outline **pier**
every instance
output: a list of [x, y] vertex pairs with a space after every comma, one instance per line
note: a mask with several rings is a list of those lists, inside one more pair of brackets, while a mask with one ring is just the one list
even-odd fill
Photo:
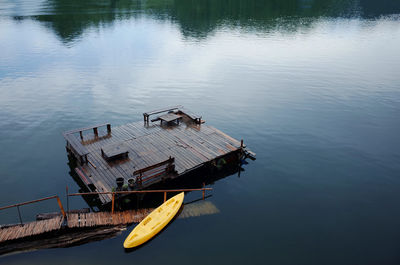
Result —
[[[0, 207], [0, 211], [11, 208], [17, 208], [20, 223], [16, 224], [0, 226], [0, 255], [18, 250], [25, 250], [29, 248], [42, 248], [32, 243], [38, 241], [45, 239], [44, 247], [65, 247], [80, 241], [96, 240], [100, 237], [113, 235], [128, 225], [142, 221], [155, 208], [144, 208], [116, 211], [113, 206], [111, 212], [90, 212], [89, 209], [82, 209], [65, 211], [60, 199], [57, 195], [31, 201]], [[164, 202], [167, 198], [169, 193], [202, 191], [202, 199], [184, 204], [178, 218], [185, 218], [218, 213], [219, 211], [210, 201], [204, 201], [206, 191], [213, 190], [210, 188], [201, 188], [199, 189], [153, 190], [137, 191], [131, 191], [109, 192], [113, 198], [118, 194], [122, 194], [155, 193], [164, 194]], [[22, 206], [37, 203], [42, 201], [56, 199], [60, 210], [59, 212], [43, 214], [38, 214], [35, 221], [25, 222], [21, 219], [20, 208]], [[96, 192], [78, 193], [68, 194], [66, 198], [70, 197], [86, 195], [96, 195]]]
[[[172, 107], [143, 113], [143, 122], [134, 122], [115, 127], [108, 123], [100, 124], [84, 128], [71, 130], [63, 133], [66, 143], [67, 152], [77, 161], [75, 172], [88, 191], [99, 192], [99, 198], [103, 206], [109, 204], [114, 200], [111, 195], [103, 192], [108, 192], [116, 189], [123, 190], [143, 190], [155, 184], [179, 177], [203, 167], [220, 167], [227, 163], [224, 158], [231, 157], [238, 161], [246, 155], [251, 156], [256, 155], [245, 149], [243, 141], [239, 141], [211, 126], [206, 125], [201, 116], [195, 114], [181, 106]], [[116, 179], [122, 184], [116, 188]], [[122, 183], [126, 184], [124, 189]]]

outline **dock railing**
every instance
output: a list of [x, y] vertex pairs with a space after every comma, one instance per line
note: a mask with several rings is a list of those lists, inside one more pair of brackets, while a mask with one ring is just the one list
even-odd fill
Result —
[[35, 200], [19, 203], [2, 207], [0, 207], [0, 211], [3, 210], [16, 207], [18, 211], [19, 221], [20, 219], [20, 224], [23, 225], [23, 223], [20, 210], [20, 206], [31, 204], [48, 200], [55, 199], [57, 200], [58, 205], [60, 209], [60, 211], [64, 218], [66, 217], [66, 214], [63, 207], [60, 199], [59, 196], [55, 195], [53, 196], [47, 197]]
[[167, 193], [185, 192], [192, 191], [202, 191], [202, 198], [204, 201], [205, 197], [205, 191], [210, 190], [212, 190], [212, 188], [208, 188], [202, 187], [204, 188], [188, 189], [180, 189], [158, 190], [140, 190], [126, 191], [98, 192], [94, 192], [72, 193], [67, 193], [67, 205], [69, 205], [69, 203], [68, 198], [72, 196], [96, 195], [105, 194], [112, 194], [111, 209], [112, 214], [114, 213], [115, 209], [115, 196], [118, 194], [125, 194], [123, 195], [132, 194], [154, 193], [163, 193], [164, 195], [164, 202], [166, 201], [167, 197]]
[[11, 208], [17, 208], [20, 224], [23, 225], [22, 217], [21, 215], [20, 206], [31, 204], [53, 199], [56, 199], [62, 216], [64, 217], [64, 220], [67, 220], [67, 214], [69, 211], [69, 197], [74, 196], [91, 195], [108, 194], [112, 194], [112, 200], [111, 211], [113, 215], [115, 211], [115, 198], [117, 194], [132, 194], [155, 193], [164, 193], [164, 202], [166, 201], [168, 193], [185, 192], [192, 191], [202, 191], [202, 199], [205, 200], [205, 192], [208, 190], [212, 190], [212, 188], [206, 188], [182, 189], [155, 190], [144, 190], [122, 191], [117, 191], [95, 192], [72, 193], [68, 193], [68, 186], [67, 188], [67, 212], [65, 212], [64, 208], [58, 195], [47, 197], [25, 202], [15, 204], [6, 206], [0, 207], [0, 211]]

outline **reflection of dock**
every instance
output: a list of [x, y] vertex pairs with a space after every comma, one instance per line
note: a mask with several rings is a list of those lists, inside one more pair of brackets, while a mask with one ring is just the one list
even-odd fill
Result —
[[[67, 151], [78, 161], [75, 171], [86, 188], [91, 191], [106, 192], [115, 189], [116, 177], [128, 184], [131, 190], [140, 190], [160, 182], [178, 177], [205, 166], [216, 167], [222, 167], [226, 162], [223, 158], [229, 155], [234, 155], [237, 161], [247, 152], [242, 143], [211, 126], [205, 125], [201, 117], [180, 106], [144, 113], [144, 122], [136, 122], [112, 128], [110, 124], [105, 124], [69, 131], [63, 134], [67, 142]], [[112, 198], [109, 194], [100, 194], [99, 197], [103, 205], [111, 202]], [[153, 119], [149, 121], [150, 115], [158, 115]]]

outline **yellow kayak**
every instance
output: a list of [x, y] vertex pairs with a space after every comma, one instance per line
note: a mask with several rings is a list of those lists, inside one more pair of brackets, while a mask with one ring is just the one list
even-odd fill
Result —
[[124, 248], [132, 248], [142, 244], [146, 242], [153, 237], [163, 229], [172, 219], [176, 214], [180, 208], [183, 202], [184, 198], [184, 192], [181, 193], [171, 198], [165, 202], [148, 215], [145, 219], [136, 226], [124, 241]]

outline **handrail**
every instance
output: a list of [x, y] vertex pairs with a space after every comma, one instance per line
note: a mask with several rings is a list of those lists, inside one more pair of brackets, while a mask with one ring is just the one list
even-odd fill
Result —
[[[206, 188], [182, 189], [157, 190], [145, 190], [123, 191], [116, 191], [94, 192], [72, 193], [68, 193], [68, 186], [67, 189], [67, 199], [71, 196], [92, 195], [108, 194], [112, 194], [112, 213], [114, 213], [114, 209], [115, 197], [116, 194], [123, 194], [146, 193], [164, 193], [164, 202], [166, 201], [167, 193], [170, 192], [175, 192], [196, 191], [203, 191], [203, 201], [205, 198], [205, 190], [212, 190], [212, 188]], [[58, 195], [47, 197], [34, 200], [0, 207], [0, 211], [3, 210], [16, 207], [17, 208], [20, 221], [21, 225], [23, 224], [21, 215], [19, 207], [25, 205], [31, 204], [47, 200], [57, 199], [58, 204], [61, 212], [64, 218], [66, 218], [66, 213], [64, 209], [60, 199]], [[67, 200], [67, 206], [69, 204]]]
[[114, 214], [115, 204], [115, 195], [118, 194], [123, 194], [144, 193], [159, 193], [163, 192], [164, 194], [164, 203], [166, 200], [168, 191], [169, 192], [175, 192], [196, 191], [202, 191], [202, 196], [204, 201], [205, 197], [205, 191], [208, 190], [212, 190], [212, 188], [208, 188], [202, 187], [204, 188], [190, 189], [180, 189], [160, 190], [145, 190], [125, 191], [115, 191], [95, 192], [75, 193], [67, 194], [67, 198], [71, 196], [90, 195], [108, 194], [112, 194], [112, 201], [111, 210], [112, 214]]
[[70, 134], [81, 132], [89, 130], [96, 128], [107, 126], [107, 129], [110, 130], [111, 130], [111, 124], [109, 123], [101, 123], [103, 124], [98, 124], [87, 127], [75, 129], [63, 132], [63, 134], [64, 136]]
[[71, 193], [67, 195], [69, 196], [74, 196], [87, 195], [106, 194], [122, 194], [141, 193], [154, 193], [171, 192], [175, 192], [194, 191], [199, 191], [212, 190], [212, 188], [199, 188], [195, 189], [179, 189], [159, 190], [145, 190], [125, 191], [113, 191], [97, 192], [93, 192], [75, 193]]
[[60, 199], [58, 195], [54, 195], [54, 196], [47, 197], [35, 200], [24, 202], [6, 206], [0, 207], [0, 211], [2, 210], [11, 208], [16, 207], [18, 211], [20, 222], [22, 224], [23, 224], [21, 215], [19, 207], [24, 205], [31, 204], [47, 200], [53, 199], [57, 199], [58, 204], [61, 212], [64, 217], [66, 217], [66, 214], [63, 207]]

